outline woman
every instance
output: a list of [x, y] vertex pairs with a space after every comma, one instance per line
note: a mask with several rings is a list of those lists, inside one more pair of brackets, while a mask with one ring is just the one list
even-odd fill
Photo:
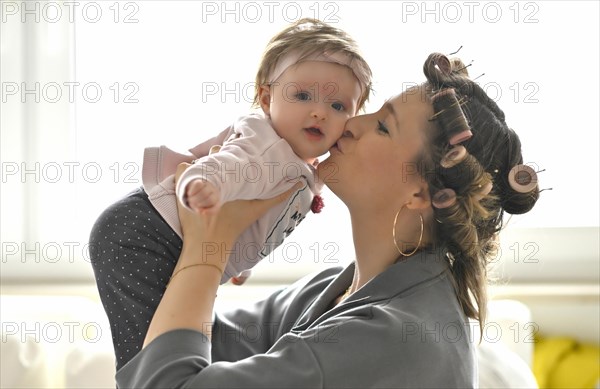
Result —
[[[506, 126], [502, 110], [469, 78], [462, 63], [439, 54], [431, 54], [424, 66], [427, 82], [386, 102], [378, 112], [350, 119], [329, 158], [318, 167], [328, 186], [348, 207], [351, 215], [356, 261], [345, 269], [329, 269], [304, 279], [248, 309], [213, 316], [212, 311], [228, 248], [241, 230], [284, 197], [260, 202], [239, 202], [227, 204], [218, 215], [200, 218], [180, 209], [184, 238], [183, 251], [146, 336], [144, 349], [116, 373], [119, 387], [475, 387], [477, 383], [473, 342], [478, 340], [469, 330], [468, 317], [484, 322], [486, 305], [486, 259], [491, 257], [497, 232], [501, 228], [503, 212], [524, 213], [531, 209], [539, 195], [535, 172], [523, 164], [518, 136]], [[205, 253], [200, 242], [213, 241], [220, 250]]]

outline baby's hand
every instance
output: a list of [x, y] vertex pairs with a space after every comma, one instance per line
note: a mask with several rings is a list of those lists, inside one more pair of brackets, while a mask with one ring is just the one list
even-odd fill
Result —
[[200, 179], [197, 179], [192, 181], [187, 185], [186, 194], [187, 203], [192, 210], [199, 214], [209, 213], [212, 214], [216, 213], [220, 207], [220, 196], [219, 189], [210, 183]]

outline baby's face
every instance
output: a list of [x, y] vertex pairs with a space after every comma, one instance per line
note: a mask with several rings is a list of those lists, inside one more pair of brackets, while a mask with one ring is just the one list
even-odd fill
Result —
[[276, 132], [289, 143], [296, 154], [306, 161], [310, 163], [316, 158], [324, 154], [333, 146], [343, 133], [346, 121], [355, 115], [361, 95], [361, 89], [358, 81], [350, 68], [330, 62], [306, 61], [294, 66], [289, 67], [275, 83], [268, 89], [268, 105], [261, 97], [261, 104], [264, 111], [269, 114]]

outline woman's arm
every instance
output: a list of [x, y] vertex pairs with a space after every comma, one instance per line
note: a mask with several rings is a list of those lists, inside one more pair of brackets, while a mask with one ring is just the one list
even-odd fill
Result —
[[[160, 335], [175, 329], [191, 329], [201, 332], [210, 338], [213, 319], [213, 310], [217, 289], [227, 260], [227, 256], [239, 234], [252, 223], [259, 218], [273, 206], [287, 198], [297, 187], [270, 200], [253, 200], [237, 201], [225, 204], [217, 214], [199, 216], [184, 208], [178, 206], [184, 241], [181, 255], [170, 282], [152, 320], [144, 342], [144, 347]], [[188, 165], [182, 163], [178, 168], [176, 176], [178, 178]]]
[[[355, 305], [337, 315], [302, 330], [297, 329], [280, 336], [268, 351], [230, 362], [211, 360], [211, 342], [201, 333], [191, 330], [175, 330], [160, 336], [116, 373], [118, 388], [282, 388], [365, 388], [369, 387], [400, 388], [475, 388], [474, 347], [467, 342], [465, 333], [454, 331], [470, 327], [454, 321], [440, 323], [437, 319], [420, 322], [421, 318], [399, 314], [397, 308], [374, 307], [370, 304], [359, 306]], [[444, 328], [451, 328], [450, 332], [445, 332]]]

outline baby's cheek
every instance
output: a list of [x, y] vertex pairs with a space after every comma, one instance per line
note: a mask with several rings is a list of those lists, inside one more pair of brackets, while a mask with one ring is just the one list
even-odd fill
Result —
[[346, 116], [338, 120], [336, 120], [335, 125], [333, 126], [334, 132], [333, 130], [334, 135], [338, 138], [341, 137], [344, 131], [346, 123], [350, 116]]

